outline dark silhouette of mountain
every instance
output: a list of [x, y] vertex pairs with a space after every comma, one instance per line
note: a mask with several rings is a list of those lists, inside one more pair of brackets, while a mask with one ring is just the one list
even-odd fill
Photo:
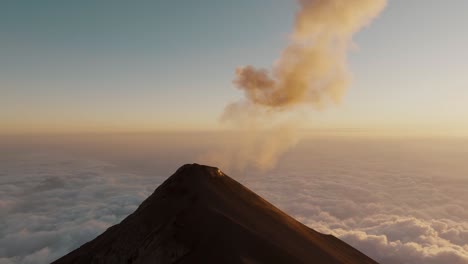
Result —
[[112, 264], [123, 263], [175, 263], [179, 264], [192, 263], [364, 263], [377, 263], [344, 242], [331, 235], [324, 235], [309, 228], [297, 221], [216, 168], [195, 164], [181, 166], [178, 171], [156, 189], [154, 193], [141, 204], [137, 210], [120, 223], [109, 228], [98, 237], [54, 262], [58, 264], [65, 263], [108, 263]]

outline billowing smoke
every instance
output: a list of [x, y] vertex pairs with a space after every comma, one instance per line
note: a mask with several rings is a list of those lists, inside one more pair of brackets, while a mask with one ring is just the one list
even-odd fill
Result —
[[[351, 45], [353, 34], [366, 25], [379, 14], [385, 5], [385, 0], [300, 0], [300, 9], [297, 14], [294, 29], [289, 46], [285, 49], [271, 72], [251, 66], [238, 68], [236, 72], [237, 76], [234, 82], [245, 94], [245, 100], [249, 103], [280, 110], [290, 109], [300, 104], [322, 105], [329, 101], [338, 103], [350, 81], [350, 75], [346, 66], [346, 55]], [[232, 109], [231, 105], [228, 110]]]
[[[251, 159], [252, 164], [262, 169], [271, 168], [281, 153], [293, 145], [298, 139], [289, 138], [285, 135], [293, 135], [298, 133], [284, 133], [285, 125], [281, 123], [286, 119], [291, 124], [291, 117], [297, 119], [296, 112], [303, 106], [307, 106], [320, 109], [331, 103], [339, 103], [351, 79], [351, 75], [347, 67], [347, 54], [352, 46], [352, 36], [362, 28], [367, 25], [382, 11], [386, 4], [386, 0], [299, 0], [299, 9], [296, 15], [293, 31], [290, 37], [290, 42], [274, 65], [271, 71], [250, 66], [241, 67], [236, 70], [236, 77], [233, 83], [246, 94], [243, 100], [228, 105], [223, 113], [222, 120], [232, 123], [235, 127], [244, 129], [250, 140], [257, 137], [262, 139], [261, 143], [251, 142], [246, 159]], [[268, 141], [257, 133], [264, 130], [269, 131]], [[300, 129], [300, 122], [292, 126]], [[255, 159], [255, 156], [263, 160]]]

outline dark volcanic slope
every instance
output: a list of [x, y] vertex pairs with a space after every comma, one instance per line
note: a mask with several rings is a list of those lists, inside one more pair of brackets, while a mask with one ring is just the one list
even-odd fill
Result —
[[167, 180], [147, 199], [142, 203], [138, 209], [119, 224], [111, 227], [98, 237], [58, 260], [54, 263], [166, 263], [289, 263], [377, 263], [368, 257], [335, 237], [319, 233], [307, 227], [281, 211], [239, 183], [224, 174], [217, 168], [194, 164], [183, 166]]

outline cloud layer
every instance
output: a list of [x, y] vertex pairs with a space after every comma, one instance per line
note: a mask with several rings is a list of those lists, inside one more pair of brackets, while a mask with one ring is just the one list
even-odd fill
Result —
[[134, 175], [116, 172], [109, 164], [95, 161], [44, 155], [27, 155], [8, 160], [3, 160], [1, 164], [0, 197], [0, 263], [48, 263], [84, 243], [92, 239], [110, 226], [117, 223], [136, 209], [139, 204], [150, 194], [159, 181], [155, 179], [145, 179]]
[[[312, 228], [325, 233], [331, 233], [384, 264], [403, 263], [468, 263], [468, 191], [468, 167], [466, 163], [468, 142], [450, 142], [442, 141], [426, 142], [325, 139], [299, 142], [297, 146], [280, 160], [278, 168], [268, 174], [250, 170], [245, 174], [235, 174], [231, 175], [285, 211]], [[164, 164], [175, 164], [180, 157], [190, 160], [203, 151], [204, 144], [187, 147], [171, 148], [171, 155], [159, 155], [156, 163], [152, 152], [138, 153], [137, 148], [143, 149], [147, 144], [142, 143], [140, 147], [133, 146], [129, 155], [129, 147], [113, 148], [100, 157], [89, 155], [45, 154], [43, 148], [39, 151], [22, 150], [14, 154], [0, 155], [0, 263], [48, 263], [93, 238], [132, 212], [169, 175], [166, 171], [176, 171], [176, 167], [168, 169]], [[136, 160], [128, 167], [114, 167], [124, 160]], [[132, 173], [146, 166], [147, 174]], [[111, 154], [118, 156], [111, 159], [105, 159]], [[154, 144], [155, 152], [162, 151]]]
[[[338, 140], [338, 143], [318, 143], [313, 147], [298, 149], [281, 162], [282, 166], [274, 173], [257, 178], [246, 178], [247, 185], [305, 224], [318, 231], [335, 235], [382, 263], [405, 263], [409, 264], [428, 263], [468, 263], [468, 207], [465, 202], [468, 198], [468, 177], [468, 166], [455, 161], [453, 157], [462, 153], [467, 144], [460, 145], [460, 151], [443, 151], [428, 145], [414, 149], [411, 142], [395, 142], [386, 144], [373, 142], [348, 142]], [[304, 170], [305, 162], [309, 168]]]

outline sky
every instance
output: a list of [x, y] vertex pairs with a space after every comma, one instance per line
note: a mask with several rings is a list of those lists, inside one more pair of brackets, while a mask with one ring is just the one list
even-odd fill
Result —
[[[291, 0], [227, 1], [203, 0], [196, 3], [184, 1], [51, 1], [3, 1], [0, 15], [0, 133], [10, 134], [67, 132], [172, 131], [213, 130], [222, 129], [219, 118], [227, 104], [242, 98], [242, 92], [236, 89], [232, 83], [237, 67], [249, 64], [267, 68], [274, 64], [289, 40], [297, 4]], [[464, 0], [439, 1], [435, 0], [389, 0], [386, 8], [372, 24], [357, 34], [354, 39], [355, 46], [349, 54], [349, 67], [353, 75], [353, 81], [341, 104], [333, 105], [318, 111], [309, 108], [304, 127], [312, 129], [390, 131], [466, 135], [468, 131], [468, 51], [467, 15], [468, 2]]]

